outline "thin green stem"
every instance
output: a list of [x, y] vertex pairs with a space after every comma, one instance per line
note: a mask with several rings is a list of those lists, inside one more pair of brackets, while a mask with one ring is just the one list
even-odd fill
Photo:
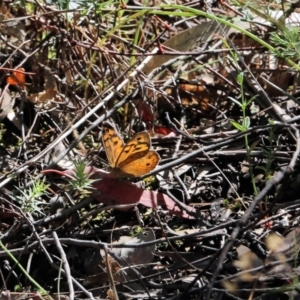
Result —
[[[277, 56], [283, 59], [294, 68], [300, 72], [300, 66], [288, 58], [284, 56], [279, 52], [272, 46], [257, 36], [244, 29], [238, 25], [238, 22], [235, 23], [232, 19], [227, 21], [227, 20], [220, 18], [215, 15], [192, 8], [184, 6], [178, 5], [162, 5], [161, 8], [163, 10], [149, 10], [148, 13], [151, 14], [163, 15], [176, 16], [182, 16], [184, 13], [184, 16], [189, 17], [202, 16], [216, 21], [222, 24], [230, 27], [235, 29], [258, 43], [273, 53], [276, 53]], [[170, 9], [174, 9], [174, 11], [170, 11]], [[180, 11], [177, 10], [182, 10]]]
[[[248, 136], [249, 135], [245, 134], [245, 138], [246, 154], [249, 165], [249, 171], [253, 188], [254, 192], [255, 195], [259, 194], [258, 193], [254, 177], [253, 170], [251, 162], [251, 148], [249, 147], [249, 143]], [[247, 118], [246, 114], [247, 102], [245, 99], [243, 86], [243, 82], [242, 81], [240, 85], [242, 100], [242, 109], [243, 119], [245, 123], [246, 118]]]
[[53, 299], [44, 288], [37, 283], [28, 273], [22, 266], [18, 261], [10, 252], [4, 245], [0, 239], [0, 246], [7, 254], [15, 263], [25, 275], [29, 280], [42, 294], [47, 296], [48, 297], [53, 300]]

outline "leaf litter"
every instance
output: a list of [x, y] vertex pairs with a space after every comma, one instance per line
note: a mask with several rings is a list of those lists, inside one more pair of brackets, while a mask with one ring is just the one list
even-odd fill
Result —
[[[211, 7], [191, 1], [178, 1], [167, 4], [150, 2], [145, 6], [138, 1], [82, 3], [72, 10], [60, 3], [51, 5], [26, 1], [22, 4], [2, 2], [0, 6], [1, 65], [0, 72], [1, 209], [1, 257], [2, 299], [28, 297], [43, 299], [283, 299], [299, 298], [297, 283], [299, 276], [299, 163], [300, 141], [298, 127], [299, 94], [297, 74], [299, 13], [292, 5], [283, 12], [271, 3], [268, 10], [262, 5], [215, 2]], [[101, 138], [102, 126], [107, 120], [127, 142], [138, 132], [148, 131], [153, 149], [161, 158], [159, 165], [149, 173], [136, 178], [116, 178], [110, 171]], [[137, 162], [147, 154], [136, 149], [131, 156]], [[33, 293], [40, 285], [45, 292]]]

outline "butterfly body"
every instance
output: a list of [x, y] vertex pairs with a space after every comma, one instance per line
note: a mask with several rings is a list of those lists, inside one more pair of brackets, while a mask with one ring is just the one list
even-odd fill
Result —
[[141, 132], [137, 134], [125, 144], [114, 128], [106, 122], [103, 126], [102, 138], [104, 146], [110, 166], [117, 177], [126, 176], [133, 176], [133, 177], [145, 175], [154, 169], [159, 162], [160, 158], [157, 152], [153, 150], [150, 150], [151, 146], [151, 142], [149, 134], [146, 132]]

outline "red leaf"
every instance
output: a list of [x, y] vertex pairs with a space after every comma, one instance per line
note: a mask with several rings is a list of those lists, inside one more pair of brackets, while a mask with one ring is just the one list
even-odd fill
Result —
[[[181, 210], [171, 198], [164, 194], [159, 192], [148, 190], [144, 190], [138, 187], [134, 184], [127, 181], [123, 181], [112, 179], [105, 178], [95, 183], [94, 186], [100, 194], [94, 195], [94, 196], [98, 201], [107, 205], [141, 204], [147, 207], [156, 209], [158, 205], [161, 205], [169, 210], [170, 213], [180, 216], [184, 218], [188, 218], [193, 219], [193, 217], [189, 215], [184, 211]], [[188, 210], [195, 213], [195, 211], [192, 207], [187, 207]]]
[[[120, 205], [141, 204], [147, 207], [155, 209], [159, 205], [166, 207], [169, 211], [171, 213], [184, 218], [195, 219], [185, 211], [181, 210], [171, 198], [164, 194], [156, 191], [144, 190], [132, 183], [127, 181], [122, 181], [112, 178], [103, 178], [93, 184], [96, 190], [93, 194], [93, 197], [98, 201], [107, 205]], [[62, 176], [67, 176], [68, 178], [72, 178], [74, 173], [73, 169], [64, 171], [52, 170], [44, 170], [42, 173], [46, 174], [52, 172], [56, 173]], [[85, 172], [93, 174], [92, 178], [103, 177], [103, 171], [93, 167], [86, 167]], [[196, 213], [195, 209], [182, 203], [185, 208], [192, 213]], [[119, 210], [127, 210], [131, 208], [120, 207]]]
[[154, 133], [165, 135], [167, 135], [174, 132], [173, 130], [167, 127], [161, 126], [155, 126], [154, 131], [156, 132]]
[[143, 122], [150, 123], [152, 124], [153, 122], [154, 117], [152, 107], [151, 108], [150, 104], [146, 103], [143, 101], [138, 101], [137, 105], [137, 109], [138, 113], [141, 118]]

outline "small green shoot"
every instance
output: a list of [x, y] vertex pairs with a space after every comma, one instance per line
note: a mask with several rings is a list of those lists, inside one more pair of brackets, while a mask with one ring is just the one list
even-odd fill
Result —
[[292, 28], [287, 28], [287, 30], [279, 33], [275, 32], [271, 33], [271, 37], [270, 38], [272, 42], [276, 45], [277, 52], [280, 53], [280, 57], [284, 56], [285, 57], [295, 60], [298, 60], [300, 56], [300, 41], [298, 29], [297, 27], [290, 27]]
[[[235, 121], [232, 121], [232, 125], [236, 128], [242, 132], [246, 132], [250, 127], [250, 125], [251, 125], [249, 116], [247, 116], [247, 107], [252, 103], [255, 98], [256, 97], [253, 97], [247, 101], [245, 98], [244, 87], [243, 85], [244, 81], [244, 73], [240, 72], [237, 77], [237, 81], [240, 86], [241, 94], [241, 101], [239, 101], [230, 97], [228, 98], [240, 107], [242, 111], [242, 125]], [[251, 161], [251, 153], [252, 149], [249, 145], [248, 136], [249, 135], [245, 134], [245, 145], [247, 153], [247, 159], [249, 163], [250, 168], [249, 169], [250, 174], [254, 192], [256, 196], [258, 193], [256, 185], [254, 178], [252, 166]]]
[[46, 192], [49, 186], [43, 181], [45, 180], [37, 179], [37, 180], [33, 181], [31, 185], [27, 188], [24, 187], [24, 186], [20, 188], [16, 187], [18, 191], [18, 195], [11, 196], [13, 200], [19, 203], [21, 207], [22, 211], [24, 211], [31, 219], [32, 221], [32, 218], [33, 220], [32, 213], [37, 212], [44, 215], [42, 205], [45, 205], [45, 202], [41, 201], [41, 196], [43, 196]]
[[137, 236], [141, 233], [143, 232], [143, 228], [139, 226], [135, 226], [131, 229], [130, 234], [130, 236], [133, 237]]
[[98, 181], [98, 179], [91, 179], [92, 174], [94, 173], [86, 173], [85, 169], [87, 165], [82, 161], [75, 163], [75, 174], [73, 175], [74, 179], [68, 181], [71, 186], [72, 190], [76, 191], [80, 194], [80, 198], [84, 198], [90, 194], [94, 188], [93, 185], [94, 182]]
[[14, 292], [21, 292], [22, 290], [22, 286], [21, 286], [18, 284], [14, 286]]

